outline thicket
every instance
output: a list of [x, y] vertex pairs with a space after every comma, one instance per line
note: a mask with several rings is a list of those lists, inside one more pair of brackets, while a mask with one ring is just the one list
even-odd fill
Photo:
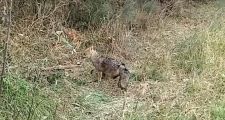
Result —
[[[63, 0], [65, 1], [57, 0], [35, 0], [37, 1], [29, 0], [13, 0], [13, 22], [14, 20], [18, 26], [20, 21], [25, 25], [30, 25], [38, 27], [45, 27], [46, 29], [57, 28], [62, 25], [74, 28], [78, 30], [83, 30], [89, 28], [97, 28], [101, 26], [104, 22], [108, 22], [114, 20], [118, 18], [122, 18], [128, 22], [132, 22], [133, 19], [137, 11], [144, 11], [148, 13], [151, 12], [159, 3], [162, 7], [163, 10], [165, 8], [171, 10], [174, 6], [175, 8], [177, 3], [188, 4], [195, 2], [202, 2], [213, 1], [211, 0]], [[1, 2], [1, 9], [4, 6], [4, 2]]]
[[[157, 20], [155, 20], [155, 16], [165, 17], [170, 16], [179, 16], [179, 13], [182, 12], [183, 7], [196, 2], [206, 3], [213, 0], [13, 0], [12, 17], [12, 25], [11, 40], [7, 57], [7, 70], [7, 74], [4, 80], [4, 85], [0, 103], [2, 106], [0, 108], [0, 119], [54, 119], [56, 112], [56, 105], [45, 95], [41, 94], [41, 82], [43, 78], [48, 72], [40, 76], [42, 67], [58, 65], [64, 64], [80, 57], [81, 56], [72, 57], [73, 55], [68, 54], [69, 50], [60, 43], [55, 32], [60, 30], [64, 27], [72, 28], [86, 34], [87, 40], [84, 40], [82, 46], [84, 48], [90, 44], [96, 44], [104, 46], [107, 48], [113, 49], [113, 42], [119, 42], [116, 44], [121, 45], [117, 38], [126, 31], [145, 31], [154, 24], [157, 24]], [[206, 57], [204, 54], [204, 42], [195, 35], [191, 40], [187, 40], [180, 43], [175, 50], [177, 53], [173, 58], [177, 68], [182, 69], [187, 73], [195, 72], [199, 74], [203, 73], [203, 68], [206, 62]], [[0, 21], [0, 62], [2, 65], [2, 56], [3, 44], [2, 40], [6, 38], [7, 30], [7, 17], [4, 13], [9, 4], [8, 1], [0, 1], [0, 17], [2, 18]], [[158, 66], [161, 66], [160, 61], [155, 60], [160, 64], [151, 70], [148, 78], [156, 80], [165, 78], [159, 75], [162, 68], [158, 71]], [[46, 79], [55, 82], [59, 75], [48, 75]], [[127, 57], [126, 53], [121, 53], [125, 58]], [[112, 46], [108, 46], [108, 44], [112, 44]], [[159, 12], [154, 12], [160, 9]]]

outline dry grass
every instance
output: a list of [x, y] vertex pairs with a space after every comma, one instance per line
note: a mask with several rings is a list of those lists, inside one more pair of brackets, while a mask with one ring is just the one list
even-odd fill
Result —
[[[51, 31], [36, 31], [29, 31], [30, 25], [19, 24], [15, 26], [9, 53], [11, 57], [9, 73], [25, 78], [29, 78], [28, 83], [32, 85], [38, 81], [38, 91], [46, 97], [54, 102], [54, 106], [49, 107], [49, 111], [42, 106], [49, 106], [44, 102], [38, 111], [45, 110], [49, 115], [49, 119], [123, 119], [130, 120], [139, 119], [143, 120], [154, 119], [158, 120], [191, 119], [195, 120], [202, 119], [215, 119], [220, 120], [225, 119], [224, 113], [225, 109], [224, 92], [224, 70], [224, 50], [225, 45], [223, 40], [225, 27], [224, 24], [224, 9], [218, 6], [218, 2], [214, 2], [207, 4], [183, 6], [182, 1], [175, 4], [178, 5], [169, 16], [159, 15], [160, 11], [156, 8], [147, 8], [153, 10], [149, 12], [137, 10], [136, 15], [132, 16], [133, 21], [131, 21], [134, 27], [130, 28], [124, 25], [123, 16], [121, 12], [121, 19], [118, 19], [104, 23], [101, 28], [84, 32], [75, 32], [71, 39], [63, 33], [59, 36], [60, 30], [51, 29]], [[127, 101], [123, 117], [123, 106], [124, 98], [123, 94], [117, 86], [116, 80], [104, 80], [100, 88], [96, 83], [89, 82], [97, 78], [89, 72], [93, 68], [83, 54], [83, 50], [91, 45], [95, 45], [102, 54], [107, 54], [125, 62], [132, 73], [131, 81], [126, 98]], [[48, 67], [62, 65], [75, 65], [80, 64], [82, 65], [64, 70], [47, 71], [42, 69]], [[2, 107], [0, 110], [0, 120], [5, 118], [14, 112], [6, 113]], [[40, 116], [45, 113], [34, 112], [35, 116]], [[5, 34], [1, 31], [0, 38], [4, 38]], [[76, 41], [79, 41], [79, 48], [76, 48]], [[73, 37], [75, 33], [81, 38]], [[72, 53], [73, 49], [78, 52]], [[41, 97], [36, 100], [44, 99]], [[24, 93], [30, 93], [28, 90]], [[22, 119], [24, 117], [17, 117]]]

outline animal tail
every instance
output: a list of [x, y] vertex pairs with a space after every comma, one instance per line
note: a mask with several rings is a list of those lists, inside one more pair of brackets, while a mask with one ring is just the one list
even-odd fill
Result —
[[121, 63], [120, 70], [120, 76], [119, 74], [120, 78], [118, 82], [118, 87], [119, 87], [123, 90], [127, 91], [128, 83], [129, 85], [130, 71], [129, 72], [128, 68], [126, 68], [125, 63], [123, 66]]

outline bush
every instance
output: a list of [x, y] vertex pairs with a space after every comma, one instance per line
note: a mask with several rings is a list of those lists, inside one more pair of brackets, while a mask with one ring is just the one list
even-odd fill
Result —
[[8, 76], [4, 79], [3, 96], [0, 102], [1, 106], [0, 107], [0, 118], [7, 119], [25, 119], [29, 120], [38, 119], [54, 119], [54, 102], [49, 100], [46, 96], [40, 94], [39, 91], [38, 87], [30, 84], [25, 80], [18, 77], [12, 76]]
[[101, 0], [86, 0], [88, 1], [83, 1], [79, 4], [71, 2], [69, 5], [69, 8], [70, 12], [69, 17], [67, 21], [68, 22], [70, 26], [76, 27], [78, 29], [85, 29], [89, 27], [89, 25], [96, 27], [100, 25], [104, 22], [110, 19], [111, 18], [114, 11], [113, 12], [113, 7], [110, 2], [111, 1]]

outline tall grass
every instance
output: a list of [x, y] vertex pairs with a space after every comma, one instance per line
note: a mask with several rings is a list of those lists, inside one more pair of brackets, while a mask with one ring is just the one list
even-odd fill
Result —
[[173, 58], [174, 64], [176, 64], [179, 70], [180, 69], [181, 69], [185, 71], [185, 73], [195, 73], [199, 74], [203, 71], [205, 62], [205, 55], [204, 51], [205, 45], [205, 39], [203, 35], [196, 33], [196, 34], [186, 39], [180, 43], [177, 44], [174, 51]]
[[224, 115], [225, 110], [225, 106], [223, 101], [221, 104], [221, 102], [217, 102], [217, 103], [214, 104], [216, 105], [212, 105], [211, 108], [211, 118], [214, 120], [223, 120], [225, 117], [225, 113]]
[[10, 76], [12, 75], [5, 77], [4, 81], [3, 96], [1, 97], [0, 118], [3, 119], [25, 119], [29, 120], [42, 119], [54, 119], [55, 115], [55, 105], [53, 101], [52, 101], [46, 96], [42, 93], [40, 93], [40, 91], [37, 85], [28, 83], [27, 81], [16, 76]]
[[[192, 119], [224, 119], [224, 102], [225, 70], [224, 65], [225, 53], [225, 44], [224, 40], [225, 36], [224, 15], [223, 10], [212, 5], [208, 5], [188, 8], [188, 12], [183, 16], [177, 17], [172, 15], [164, 18], [157, 13], [155, 7], [159, 7], [154, 0], [145, 2], [141, 4], [134, 0], [126, 0], [124, 6], [116, 8], [110, 5], [114, 3], [104, 0], [92, 1], [82, 1], [81, 7], [76, 7], [72, 8], [69, 20], [73, 23], [66, 23], [80, 28], [87, 27], [91, 24], [100, 29], [90, 30], [86, 31], [84, 35], [87, 39], [83, 42], [81, 51], [92, 44], [96, 46], [101, 53], [109, 53], [126, 62], [132, 72], [132, 78], [127, 99], [128, 103], [125, 112], [125, 119], [129, 120], [140, 119], [159, 119], [172, 120], [177, 119], [181, 120]], [[48, 83], [56, 83], [56, 78], [58, 82], [54, 88], [54, 93], [51, 91], [45, 95], [45, 91], [41, 91], [39, 84], [30, 82], [17, 76], [9, 75], [4, 80], [4, 93], [1, 100], [0, 113], [0, 119], [55, 119], [55, 116], [67, 119], [117, 119], [121, 118], [121, 109], [123, 101], [121, 96], [110, 97], [107, 93], [119, 93], [112, 84], [112, 89], [107, 88], [109, 84], [103, 88], [96, 88], [94, 83], [89, 83], [88, 80], [96, 79], [88, 72], [91, 68], [81, 54], [70, 54], [61, 41], [51, 34], [43, 35], [42, 30], [33, 32], [31, 29], [32, 25], [39, 26], [38, 22], [32, 23], [31, 19], [31, 24], [27, 22], [23, 24], [19, 24], [11, 46], [12, 58], [12, 65], [15, 65], [15, 72], [22, 74], [27, 74], [27, 69], [33, 66], [39, 68], [57, 65], [64, 65], [82, 63], [82, 66], [71, 70], [66, 70], [68, 76], [65, 81], [61, 81], [56, 71], [52, 76], [47, 78]], [[136, 112], [134, 109], [140, 82], [150, 83], [150, 88], [145, 96], [140, 97]], [[49, 98], [57, 99], [59, 104], [60, 109], [56, 109], [54, 101]], [[55, 23], [62, 25], [53, 21], [49, 28], [55, 31]], [[147, 29], [139, 29], [143, 24]], [[129, 22], [132, 29], [126, 27]], [[52, 88], [47, 84], [45, 89]], [[197, 10], [192, 13], [192, 9]], [[16, 34], [21, 32], [21, 36]], [[16, 72], [21, 70], [26, 72]], [[19, 28], [23, 28], [28, 27], [24, 30]], [[100, 89], [101, 92], [95, 90]]]

